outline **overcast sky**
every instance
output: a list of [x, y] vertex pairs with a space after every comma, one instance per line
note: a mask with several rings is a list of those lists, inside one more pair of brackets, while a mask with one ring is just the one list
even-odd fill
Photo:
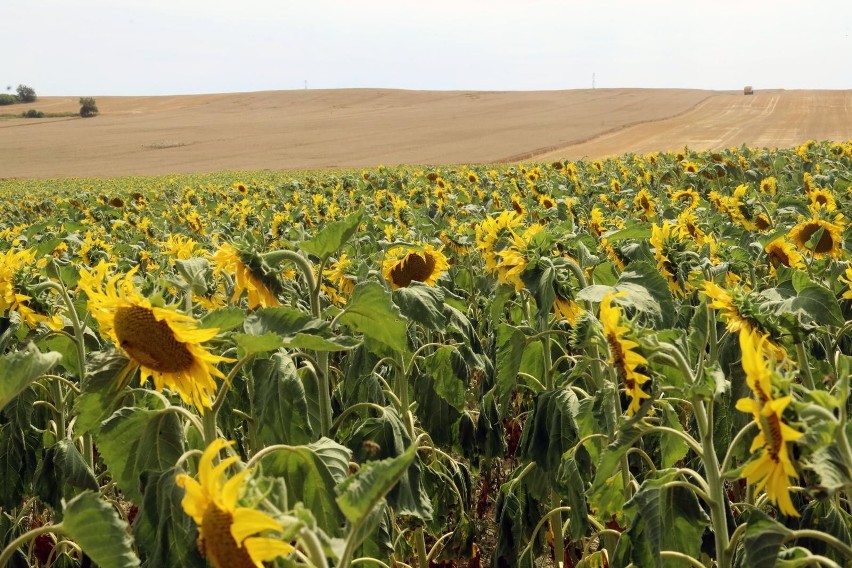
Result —
[[39, 95], [158, 95], [293, 89], [365, 87], [448, 90], [537, 90], [591, 88], [594, 75], [596, 87], [739, 89], [743, 87], [852, 89], [852, 2], [848, 0], [791, 1], [787, 0], [588, 0], [582, 1], [433, 0], [22, 0], [5, 2], [0, 15], [0, 92], [22, 83], [33, 87]]

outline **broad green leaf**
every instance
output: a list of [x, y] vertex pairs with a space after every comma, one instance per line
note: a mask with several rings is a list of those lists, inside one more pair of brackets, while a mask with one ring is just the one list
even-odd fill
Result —
[[326, 259], [336, 252], [352, 238], [361, 223], [363, 216], [363, 212], [359, 211], [349, 215], [341, 220], [328, 223], [311, 239], [300, 242], [298, 246], [303, 250], [317, 257], [322, 260]]
[[624, 240], [630, 239], [639, 240], [647, 239], [651, 237], [651, 225], [647, 223], [632, 223], [626, 228], [605, 233], [602, 237], [607, 239], [607, 242], [614, 243]]
[[194, 521], [183, 509], [181, 503], [186, 491], [176, 485], [176, 475], [183, 472], [172, 468], [161, 472], [146, 472], [142, 474], [143, 498], [139, 503], [138, 515], [133, 524], [133, 535], [145, 561], [145, 565], [152, 568], [162, 566], [178, 566], [188, 568], [206, 568], [207, 564], [197, 550], [197, 529]]
[[815, 486], [831, 495], [844, 488], [852, 487], [852, 480], [844, 462], [843, 458], [837, 445], [828, 445], [818, 449], [802, 459], [802, 463], [806, 469], [810, 470], [817, 474], [819, 481]]
[[278, 335], [271, 332], [260, 335], [253, 335], [236, 333], [232, 336], [234, 341], [240, 349], [243, 356], [251, 354], [267, 352], [276, 350], [283, 346], [283, 339]]
[[46, 351], [59, 353], [62, 357], [58, 365], [63, 368], [74, 377], [78, 377], [79, 373], [79, 357], [76, 342], [73, 337], [66, 335], [52, 335], [42, 340], [38, 341], [37, 347]]
[[[852, 515], [835, 505], [834, 500], [827, 498], [821, 498], [810, 502], [801, 513], [802, 517], [799, 529], [809, 529], [823, 532], [833, 537], [848, 546], [852, 546], [852, 537], [849, 532], [852, 528]], [[822, 540], [811, 538], [798, 540], [797, 542], [815, 554], [823, 555], [833, 559], [841, 565], [851, 559], [842, 557], [842, 553]]]
[[444, 311], [444, 292], [439, 288], [413, 281], [408, 287], [399, 288], [393, 292], [393, 301], [400, 309], [403, 316], [426, 327], [435, 331], [443, 331], [448, 323], [448, 318]]
[[798, 295], [790, 303], [791, 311], [804, 313], [817, 324], [826, 325], [842, 326], [845, 322], [838, 302], [834, 294], [825, 287], [814, 284], [799, 290]]
[[44, 456], [35, 473], [33, 483], [34, 489], [39, 496], [53, 507], [59, 508], [62, 497], [68, 498], [74, 493], [70, 488], [98, 491], [98, 483], [94, 474], [77, 448], [70, 440], [61, 440], [46, 450]]
[[313, 514], [319, 526], [330, 535], [337, 535], [343, 519], [335, 501], [335, 487], [347, 477], [350, 455], [350, 450], [327, 438], [322, 438], [316, 442], [306, 445], [286, 447], [272, 451], [262, 458], [263, 471], [267, 475], [282, 478], [286, 484], [290, 507], [301, 501]]
[[[387, 458], [396, 458], [403, 454], [412, 443], [400, 416], [393, 408], [387, 408], [381, 415], [364, 419], [350, 436], [347, 444], [353, 451], [353, 457], [357, 463]], [[417, 459], [386, 497], [388, 502], [397, 515], [412, 515], [424, 520], [430, 520], [433, 512], [431, 502], [423, 487], [420, 459]]]
[[256, 433], [259, 439], [264, 445], [284, 444], [295, 445], [303, 444], [313, 441], [313, 430], [309, 417], [305, 390], [292, 359], [287, 355], [277, 352], [269, 359], [257, 359], [252, 366], [252, 375], [254, 383], [254, 397], [253, 401]]
[[566, 452], [562, 457], [556, 479], [556, 486], [560, 495], [570, 507], [568, 529], [568, 533], [572, 540], [577, 541], [585, 535], [589, 526], [587, 506], [584, 490], [586, 484], [580, 472], [577, 461], [571, 452]]
[[630, 305], [653, 318], [656, 324], [657, 329], [669, 328], [674, 324], [676, 311], [668, 283], [653, 264], [644, 262], [631, 262], [629, 267], [622, 273], [615, 287], [616, 292], [626, 292], [625, 296], [619, 299], [620, 303]]
[[77, 543], [90, 558], [102, 568], [132, 568], [140, 565], [140, 561], [133, 551], [132, 540], [128, 533], [127, 524], [119, 516], [113, 505], [100, 497], [96, 491], [86, 491], [64, 504], [61, 532]]
[[59, 353], [50, 352], [42, 354], [34, 345], [29, 345], [23, 350], [7, 354], [0, 357], [0, 411], [13, 399], [56, 365], [63, 356]]
[[208, 292], [207, 281], [211, 270], [209, 261], [201, 257], [193, 257], [185, 260], [179, 259], [175, 259], [175, 268], [190, 288], [193, 294], [199, 295], [203, 295]]
[[215, 328], [222, 332], [229, 331], [242, 325], [246, 317], [246, 313], [244, 309], [233, 307], [225, 307], [209, 312], [202, 317], [200, 321], [199, 327], [206, 328]]
[[356, 474], [348, 478], [337, 488], [338, 494], [336, 501], [341, 510], [349, 521], [353, 524], [357, 524], [364, 519], [378, 506], [384, 502], [385, 497], [401, 479], [415, 459], [418, 447], [412, 444], [406, 451], [394, 458], [389, 458], [378, 461], [371, 461], [363, 464]]
[[329, 325], [325, 322], [314, 318], [311, 314], [292, 308], [283, 306], [258, 309], [245, 317], [244, 329], [247, 334], [254, 335], [262, 335], [272, 332], [285, 338], [299, 333], [314, 333], [324, 331]]
[[541, 393], [536, 396], [532, 415], [527, 419], [519, 446], [519, 453], [522, 458], [535, 462], [543, 471], [554, 473], [560, 466], [563, 454], [572, 449], [578, 440], [578, 427], [574, 418], [579, 408], [577, 397], [572, 390], [560, 389]]
[[783, 542], [792, 533], [789, 529], [767, 516], [759, 510], [750, 510], [746, 529], [743, 538], [743, 545], [745, 565], [751, 568], [774, 568]]
[[82, 433], [90, 432], [99, 426], [99, 424], [116, 410], [116, 406], [128, 392], [123, 389], [129, 379], [128, 366], [136, 365], [120, 352], [114, 350], [106, 352], [98, 352], [92, 355], [87, 365], [86, 377], [82, 384], [81, 393], [76, 399], [74, 405], [74, 411], [77, 416], [75, 431]]
[[459, 354], [453, 347], [444, 345], [440, 347], [425, 359], [425, 365], [435, 382], [435, 392], [445, 401], [458, 410], [464, 410], [464, 398], [466, 386], [464, 380], [467, 375], [467, 369], [463, 360], [460, 360]]
[[[661, 467], [665, 468], [674, 467], [679, 461], [685, 457], [688, 451], [688, 447], [684, 441], [679, 437], [675, 435], [664, 432], [660, 434]], [[663, 425], [683, 433], [683, 428], [676, 412], [667, 401], [661, 401]]]
[[327, 338], [322, 336], [303, 333], [298, 333], [293, 336], [283, 340], [282, 346], [286, 348], [330, 352], [344, 351], [353, 349], [360, 345], [361, 341], [353, 337], [341, 336], [331, 336]]
[[521, 330], [506, 324], [500, 324], [497, 329], [496, 380], [497, 389], [499, 394], [499, 406], [501, 418], [510, 412], [512, 394], [517, 387], [517, 375], [520, 368], [525, 346], [525, 336]]
[[384, 286], [374, 281], [368, 281], [357, 284], [340, 320], [342, 324], [389, 349], [394, 353], [404, 353], [407, 349], [407, 327], [406, 322], [396, 305], [392, 302], [391, 294]]
[[185, 438], [180, 420], [175, 413], [161, 410], [148, 410], [131, 407], [126, 407], [117, 411], [94, 432], [99, 450], [111, 474], [112, 478], [128, 499], [138, 503], [143, 498], [140, 489], [140, 475], [147, 470], [161, 472], [173, 467], [185, 450]]

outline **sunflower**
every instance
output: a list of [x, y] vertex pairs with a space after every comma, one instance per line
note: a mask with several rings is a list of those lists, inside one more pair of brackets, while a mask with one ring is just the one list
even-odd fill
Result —
[[677, 256], [688, 248], [691, 241], [685, 237], [683, 231], [679, 225], [665, 221], [660, 225], [653, 224], [650, 243], [653, 248], [658, 270], [667, 280], [671, 293], [676, 296], [682, 297], [692, 289], [685, 276], [684, 271], [678, 264]]
[[342, 253], [336, 262], [332, 263], [329, 267], [323, 271], [323, 275], [330, 280], [336, 290], [346, 296], [350, 296], [358, 280], [348, 272], [351, 270], [352, 262], [346, 253]]
[[685, 172], [694, 174], [699, 171], [699, 166], [691, 161], [686, 161], [681, 164]]
[[[732, 293], [730, 293], [713, 282], [708, 280], [704, 285], [703, 292], [711, 301], [709, 307], [720, 311], [722, 316], [726, 323], [726, 328], [732, 333], [752, 333], [756, 331], [764, 332], [761, 322], [757, 318], [758, 307], [753, 305], [750, 301], [748, 295], [738, 288], [734, 288]], [[766, 341], [761, 343], [767, 348], [769, 352], [778, 359], [786, 358], [786, 351], [772, 340], [767, 337]]]
[[840, 246], [842, 242], [842, 234], [843, 227], [839, 224], [813, 216], [812, 218], [803, 220], [790, 230], [789, 236], [799, 249], [810, 252], [816, 259], [828, 256], [836, 258], [842, 255]]
[[789, 492], [789, 478], [797, 479], [798, 475], [788, 452], [788, 443], [798, 440], [804, 435], [792, 428], [784, 422], [782, 414], [793, 398], [789, 395], [779, 398], [773, 398], [771, 390], [771, 371], [765, 358], [767, 337], [756, 331], [749, 332], [743, 331], [739, 334], [743, 360], [742, 365], [754, 397], [738, 399], [736, 406], [739, 411], [751, 413], [759, 429], [758, 435], [754, 438], [750, 450], [752, 454], [762, 450], [759, 456], [745, 466], [741, 475], [759, 491], [764, 489], [770, 501], [778, 506], [782, 513], [793, 516], [799, 516], [792, 502]]
[[281, 305], [270, 287], [275, 285], [274, 277], [264, 271], [257, 259], [246, 254], [228, 243], [223, 243], [212, 257], [215, 265], [215, 273], [227, 272], [235, 275], [233, 301], [237, 300], [245, 289], [247, 291], [249, 309], [260, 307], [269, 307]]
[[153, 306], [149, 300], [138, 293], [133, 284], [134, 268], [124, 276], [116, 275], [106, 280], [109, 265], [102, 262], [90, 271], [82, 268], [78, 286], [88, 297], [88, 308], [98, 323], [103, 336], [109, 338], [140, 366], [141, 383], [152, 377], [156, 390], [168, 389], [178, 393], [185, 403], [194, 405], [201, 413], [211, 406], [211, 399], [217, 388], [213, 377], [225, 378], [224, 374], [215, 367], [216, 363], [233, 360], [211, 354], [200, 345], [216, 336], [219, 330], [215, 328], [198, 328], [196, 319], [170, 308]]
[[222, 449], [232, 444], [216, 438], [206, 449], [200, 460], [197, 480], [187, 474], [177, 474], [175, 483], [186, 490], [181, 504], [186, 514], [192, 517], [198, 527], [198, 549], [214, 568], [263, 568], [263, 562], [294, 552], [294, 546], [281, 540], [257, 535], [266, 532], [283, 533], [284, 527], [271, 516], [255, 508], [239, 507], [237, 503], [244, 481], [251, 471], [247, 469], [224, 480], [226, 469], [240, 459], [236, 457], [229, 457], [214, 466], [213, 461]]
[[4, 315], [14, 312], [18, 314], [23, 322], [30, 328], [35, 328], [39, 323], [43, 322], [53, 329], [58, 330], [63, 327], [62, 320], [56, 316], [48, 316], [37, 313], [33, 306], [39, 304], [31, 296], [21, 293], [20, 285], [27, 268], [34, 266], [35, 250], [25, 250], [17, 251], [10, 249], [4, 253], [0, 253], [0, 315]]
[[781, 265], [792, 268], [804, 270], [806, 267], [804, 257], [799, 253], [794, 244], [782, 236], [775, 239], [767, 244], [764, 249], [768, 257], [771, 269], [774, 272], [777, 267]]
[[571, 326], [575, 326], [577, 319], [584, 311], [573, 299], [563, 297], [563, 296], [557, 293], [553, 305], [553, 311], [558, 318], [567, 320]]
[[808, 192], [809, 208], [816, 213], [821, 209], [823, 209], [829, 213], [834, 212], [837, 208], [836, 201], [831, 191], [819, 188], [815, 188]]
[[614, 366], [616, 374], [625, 387], [627, 395], [631, 398], [626, 415], [631, 416], [640, 408], [642, 399], [647, 399], [651, 396], [641, 389], [641, 385], [649, 381], [650, 377], [640, 372], [638, 368], [646, 365], [648, 360], [634, 350], [639, 344], [625, 337], [628, 327], [620, 325], [621, 309], [617, 306], [612, 305], [613, 293], [608, 293], [601, 302], [599, 318], [602, 324], [609, 349], [609, 363]]
[[643, 211], [646, 218], [654, 217], [655, 211], [655, 202], [649, 191], [645, 187], [638, 192], [633, 201], [635, 206]]
[[839, 277], [840, 282], [845, 283], [848, 289], [843, 293], [842, 297], [845, 299], [852, 299], [852, 265], [848, 265], [846, 269], [843, 276]]
[[759, 188], [761, 193], [768, 194], [775, 196], [777, 192], [777, 181], [775, 177], [768, 177], [763, 179], [760, 183]]
[[395, 247], [388, 252], [382, 264], [382, 274], [394, 290], [409, 286], [412, 281], [418, 281], [433, 287], [442, 274], [448, 270], [449, 266], [446, 257], [442, 254], [443, 247], [437, 249], [431, 245], [427, 244], [418, 250], [407, 247]]
[[691, 210], [697, 208], [700, 202], [700, 196], [696, 190], [689, 188], [691, 189], [686, 189], [680, 190], [672, 194], [671, 199], [671, 203], [674, 205], [684, 205], [687, 210]]

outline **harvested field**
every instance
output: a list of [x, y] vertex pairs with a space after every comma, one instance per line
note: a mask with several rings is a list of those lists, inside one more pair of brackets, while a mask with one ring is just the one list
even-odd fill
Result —
[[610, 89], [528, 92], [409, 91], [369, 89], [343, 89], [152, 97], [96, 97], [101, 114], [92, 120], [73, 117], [26, 119], [10, 116], [31, 108], [51, 113], [77, 111], [77, 97], [44, 97], [31, 104], [0, 108], [0, 177], [113, 176], [221, 171], [226, 170], [351, 168], [403, 164], [479, 163], [564, 158], [596, 158], [620, 153], [675, 149], [686, 145], [697, 150], [746, 145], [778, 147], [794, 145], [809, 139], [852, 139], [852, 91], [755, 91], [755, 96], [743, 97], [742, 92], [669, 89]]

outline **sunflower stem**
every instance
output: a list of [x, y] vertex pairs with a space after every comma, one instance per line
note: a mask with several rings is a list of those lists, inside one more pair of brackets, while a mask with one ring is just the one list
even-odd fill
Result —
[[799, 367], [801, 371], [801, 377], [804, 384], [809, 390], [814, 391], [816, 388], [811, 372], [806, 352], [802, 342], [798, 341], [795, 345]]
[[708, 505], [711, 513], [711, 521], [715, 540], [717, 557], [716, 561], [718, 568], [729, 568], [730, 561], [729, 539], [725, 506], [726, 497], [719, 464], [714, 445], [713, 436], [713, 426], [710, 421], [703, 401], [696, 395], [693, 399], [693, 408], [701, 440], [703, 451], [701, 456], [704, 467], [709, 493]]
[[300, 531], [299, 535], [299, 539], [306, 549], [307, 554], [312, 564], [316, 568], [327, 568], [328, 566], [325, 554], [323, 551], [322, 546], [318, 538], [314, 532], [306, 528]]
[[14, 553], [17, 549], [27, 542], [43, 534], [54, 532], [62, 535], [62, 523], [51, 525], [45, 525], [32, 529], [15, 539], [5, 547], [0, 555], [0, 567], [5, 568], [8, 564]]

